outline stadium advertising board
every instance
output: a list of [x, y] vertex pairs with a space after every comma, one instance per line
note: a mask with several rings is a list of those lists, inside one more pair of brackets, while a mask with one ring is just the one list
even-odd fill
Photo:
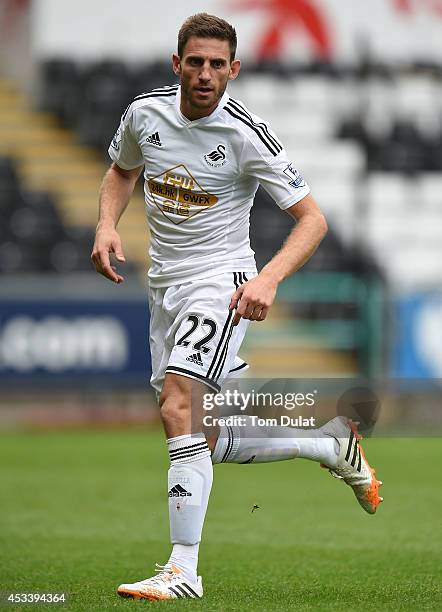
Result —
[[440, 349], [441, 345], [442, 315], [442, 293], [428, 293], [423, 294], [415, 294], [401, 299], [396, 302], [396, 335], [396, 341], [394, 353], [394, 370], [396, 376], [407, 378], [442, 378], [442, 353]]
[[148, 313], [145, 301], [114, 302], [102, 301], [61, 301], [5, 301], [0, 304], [0, 382], [21, 383], [30, 382], [95, 383], [101, 379], [108, 385], [129, 383], [147, 386], [150, 373], [150, 358], [147, 347]]

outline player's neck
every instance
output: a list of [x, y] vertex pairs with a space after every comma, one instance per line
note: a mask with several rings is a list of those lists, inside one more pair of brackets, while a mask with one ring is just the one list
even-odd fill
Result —
[[219, 100], [213, 105], [205, 109], [198, 108], [189, 103], [189, 102], [186, 98], [182, 97], [180, 101], [180, 111], [188, 120], [193, 121], [206, 117], [213, 113], [219, 104]]

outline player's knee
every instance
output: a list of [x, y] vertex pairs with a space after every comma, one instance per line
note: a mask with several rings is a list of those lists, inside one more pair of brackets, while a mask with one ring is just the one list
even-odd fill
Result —
[[220, 432], [219, 426], [214, 427], [206, 428], [203, 427], [203, 433], [205, 434], [208, 446], [212, 452], [215, 448]]
[[188, 402], [185, 397], [174, 397], [166, 396], [163, 398], [160, 397], [160, 415], [163, 422], [166, 425], [174, 423], [180, 423], [189, 420], [190, 407]]
[[166, 378], [160, 397], [159, 402], [161, 419], [165, 425], [169, 425], [173, 423], [181, 423], [187, 421], [189, 418], [191, 408], [190, 393], [189, 385], [186, 379], [182, 380], [183, 377], [175, 376]]

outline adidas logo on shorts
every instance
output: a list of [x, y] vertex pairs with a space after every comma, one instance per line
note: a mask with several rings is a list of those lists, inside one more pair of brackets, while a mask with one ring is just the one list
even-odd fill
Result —
[[201, 366], [203, 366], [203, 363], [200, 351], [187, 357], [186, 360]]

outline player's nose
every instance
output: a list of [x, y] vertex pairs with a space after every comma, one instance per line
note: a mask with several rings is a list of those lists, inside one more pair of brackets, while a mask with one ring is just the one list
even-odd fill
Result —
[[205, 81], [209, 81], [211, 78], [210, 64], [207, 61], [201, 68], [201, 70], [199, 76], [200, 80]]

